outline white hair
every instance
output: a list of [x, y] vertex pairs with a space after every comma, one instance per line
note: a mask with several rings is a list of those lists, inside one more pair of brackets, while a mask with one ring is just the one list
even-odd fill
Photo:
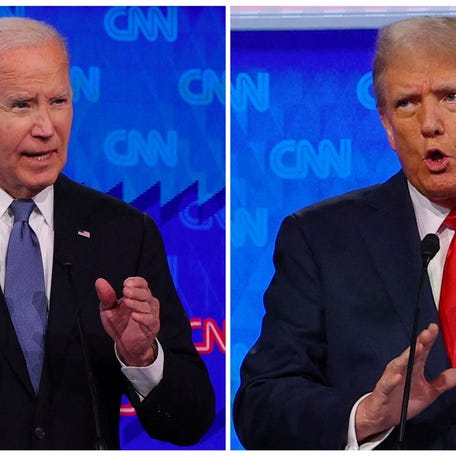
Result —
[[0, 54], [7, 51], [18, 47], [29, 46], [36, 46], [44, 43], [52, 39], [60, 45], [65, 56], [68, 62], [69, 58], [66, 42], [62, 35], [52, 26], [44, 22], [28, 18], [14, 17], [0, 17]]

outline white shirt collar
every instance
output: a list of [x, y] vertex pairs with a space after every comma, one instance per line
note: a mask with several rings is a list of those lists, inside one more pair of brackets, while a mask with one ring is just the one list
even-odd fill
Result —
[[[54, 196], [54, 189], [53, 185], [47, 187], [39, 193], [34, 197], [32, 198], [43, 217], [47, 225], [53, 230], [53, 218]], [[10, 205], [14, 198], [1, 188], [0, 189], [0, 215], [3, 215], [8, 209]]]
[[422, 240], [427, 233], [438, 233], [442, 228], [442, 224], [450, 210], [431, 202], [430, 200], [423, 195], [408, 181], [408, 187], [414, 209], [420, 236]]

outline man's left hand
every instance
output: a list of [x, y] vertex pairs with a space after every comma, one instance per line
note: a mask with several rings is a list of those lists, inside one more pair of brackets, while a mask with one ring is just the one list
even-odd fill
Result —
[[156, 353], [152, 346], [155, 338], [160, 328], [159, 312], [160, 302], [153, 296], [146, 280], [141, 277], [129, 277], [124, 282], [123, 295], [120, 299], [116, 298], [115, 292], [109, 282], [101, 278], [97, 279], [95, 283], [96, 292], [100, 301], [100, 312], [101, 320], [106, 331], [115, 342], [118, 355], [125, 364], [131, 366], [148, 366], [156, 359]]

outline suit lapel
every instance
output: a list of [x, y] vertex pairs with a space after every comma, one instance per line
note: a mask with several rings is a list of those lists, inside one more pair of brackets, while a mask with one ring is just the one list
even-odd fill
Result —
[[3, 291], [1, 291], [0, 302], [0, 349], [6, 361], [9, 365], [11, 369], [17, 376], [31, 395], [36, 395], [29, 377], [25, 360], [12, 322], [10, 316], [4, 297]]
[[[390, 296], [396, 313], [402, 323], [406, 337], [410, 338], [412, 322], [415, 308], [417, 301], [422, 268], [421, 245], [413, 207], [404, 175], [399, 173], [382, 186], [377, 187], [367, 198], [368, 205], [370, 209], [367, 217], [360, 225], [360, 232], [380, 276]], [[423, 292], [420, 301], [420, 311], [418, 331], [428, 326], [432, 321], [438, 323], [438, 317], [429, 282], [426, 275]], [[449, 366], [441, 336], [439, 335], [427, 364], [428, 375], [432, 378]]]
[[[54, 361], [63, 358], [69, 342], [72, 338], [77, 337], [77, 326], [75, 310], [75, 303], [79, 288], [72, 284], [82, 284], [86, 282], [79, 277], [78, 266], [83, 261], [87, 261], [91, 248], [90, 238], [77, 233], [86, 228], [84, 224], [84, 210], [78, 198], [74, 196], [74, 186], [61, 176], [55, 184], [54, 201], [54, 255], [52, 279], [50, 312], [48, 320], [47, 343], [47, 352]], [[72, 283], [68, 274], [72, 274]], [[65, 266], [69, 264], [69, 269]]]
[[420, 241], [412, 205], [409, 197], [405, 178], [399, 179], [389, 180], [383, 187], [379, 187], [368, 195], [367, 201], [369, 208], [367, 215], [360, 225], [360, 232], [379, 274], [390, 296], [396, 311], [405, 328], [409, 329], [411, 313], [415, 299], [421, 270]]

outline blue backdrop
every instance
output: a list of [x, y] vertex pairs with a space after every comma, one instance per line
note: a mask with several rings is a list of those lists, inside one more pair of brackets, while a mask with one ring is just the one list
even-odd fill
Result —
[[[281, 220], [290, 213], [321, 199], [356, 188], [385, 180], [400, 168], [395, 154], [390, 149], [376, 110], [372, 92], [371, 64], [376, 30], [317, 30], [312, 31], [235, 31], [231, 33], [231, 282], [231, 389], [233, 397], [239, 385], [239, 367], [246, 353], [258, 337], [264, 309], [261, 298], [273, 275], [272, 256], [275, 239]], [[238, 450], [241, 446], [232, 428], [231, 448]]]
[[[191, 449], [225, 449], [225, 177], [225, 108], [224, 95], [225, 45], [225, 7], [127, 7], [0, 7], [0, 15], [26, 16], [45, 21], [55, 26], [68, 40], [71, 62], [71, 76], [74, 93], [75, 115], [67, 165], [64, 172], [75, 180], [125, 200], [154, 217], [162, 231], [174, 280], [193, 327], [194, 342], [208, 366], [217, 397], [217, 416], [214, 424], [203, 440]], [[121, 409], [121, 445], [123, 449], [178, 449], [172, 445], [152, 440], [144, 433], [126, 400]]]

